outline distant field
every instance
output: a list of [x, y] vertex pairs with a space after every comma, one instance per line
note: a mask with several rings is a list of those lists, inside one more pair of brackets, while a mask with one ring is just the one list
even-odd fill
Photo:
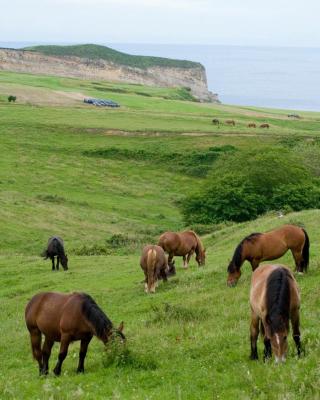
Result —
[[[183, 89], [167, 89], [0, 72], [0, 123], [1, 147], [0, 170], [0, 224], [1, 246], [0, 253], [1, 337], [0, 399], [253, 399], [318, 399], [320, 382], [319, 299], [319, 247], [320, 243], [319, 210], [290, 213], [280, 220], [274, 212], [250, 223], [194, 227], [202, 230], [208, 256], [206, 267], [198, 269], [193, 261], [189, 270], [182, 270], [179, 259], [177, 276], [165, 284], [161, 283], [155, 296], [144, 295], [138, 257], [142, 244], [155, 241], [162, 231], [185, 229], [178, 203], [186, 194], [197, 189], [205, 179], [205, 172], [214, 166], [215, 160], [227, 151], [240, 151], [249, 147], [262, 151], [266, 146], [274, 145], [299, 151], [297, 144], [319, 146], [320, 113], [298, 113], [304, 118], [293, 121], [287, 118], [287, 111], [195, 103]], [[308, 274], [297, 277], [302, 292], [301, 329], [306, 355], [299, 360], [295, 358], [293, 340], [289, 339], [289, 355], [286, 365], [249, 361], [249, 332], [250, 314], [248, 296], [251, 276], [249, 265], [245, 264], [239, 285], [233, 290], [226, 287], [226, 267], [236, 245], [246, 234], [273, 228], [284, 223], [304, 224], [311, 239], [311, 265]], [[55, 379], [51, 371], [47, 379], [39, 379], [36, 363], [32, 360], [28, 334], [24, 324], [24, 306], [34, 293], [45, 290], [86, 291], [94, 297], [115, 324], [124, 319], [130, 357], [108, 364], [101, 342], [94, 338], [89, 348], [85, 375], [75, 374], [79, 344], [72, 344], [60, 378]], [[64, 238], [70, 261], [70, 271], [51, 273], [49, 262], [38, 257], [51, 234], [59, 234]], [[82, 103], [85, 96], [113, 99], [122, 105], [118, 110], [93, 107]], [[270, 124], [270, 130], [246, 128], [249, 122]], [[288, 254], [280, 261], [293, 267], [293, 258]], [[58, 347], [57, 343], [51, 359], [51, 370], [56, 362]], [[17, 103], [9, 104], [6, 96], [17, 94]], [[236, 127], [230, 127], [223, 123], [227, 119], [235, 119]], [[222, 123], [220, 127], [212, 125], [211, 118], [218, 118]], [[203, 162], [200, 156], [210, 154]], [[262, 355], [262, 342], [258, 347]]]

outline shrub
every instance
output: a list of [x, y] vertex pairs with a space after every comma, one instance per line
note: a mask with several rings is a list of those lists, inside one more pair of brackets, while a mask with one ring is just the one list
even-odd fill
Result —
[[218, 223], [224, 221], [231, 221], [240, 222], [253, 219], [270, 210], [278, 210], [284, 208], [295, 210], [320, 207], [320, 183], [301, 162], [298, 157], [283, 149], [268, 148], [262, 152], [248, 151], [226, 155], [215, 164], [214, 169], [209, 175], [205, 183], [198, 193], [192, 194], [182, 201], [181, 206], [186, 224], [198, 223], [203, 224]]

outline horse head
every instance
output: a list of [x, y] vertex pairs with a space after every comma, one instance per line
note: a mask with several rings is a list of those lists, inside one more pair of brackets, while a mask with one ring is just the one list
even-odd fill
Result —
[[176, 275], [175, 261], [173, 260], [170, 262], [168, 262], [168, 267], [166, 273], [167, 277]]
[[199, 249], [201, 250], [196, 254], [196, 260], [199, 266], [204, 266], [205, 264], [206, 250], [204, 247], [203, 249]]
[[61, 265], [63, 266], [64, 270], [68, 270], [68, 259], [67, 255], [63, 254], [64, 255], [60, 255]]
[[114, 340], [118, 338], [120, 338], [121, 343], [124, 343], [126, 340], [126, 338], [124, 334], [123, 333], [124, 324], [123, 321], [122, 321], [118, 328], [110, 330], [107, 335], [107, 339], [105, 343], [109, 341], [110, 340]]
[[235, 287], [241, 275], [241, 271], [239, 267], [239, 269], [235, 266], [233, 261], [232, 260], [229, 264], [227, 271], [228, 271], [227, 285], [230, 287]]
[[[270, 340], [272, 352], [274, 353], [276, 363], [285, 362], [288, 349], [288, 343], [287, 338], [289, 329], [288, 325], [288, 321], [286, 321], [281, 315], [277, 315], [272, 321], [267, 315], [266, 320], [266, 335]], [[276, 325], [276, 329], [272, 327]]]

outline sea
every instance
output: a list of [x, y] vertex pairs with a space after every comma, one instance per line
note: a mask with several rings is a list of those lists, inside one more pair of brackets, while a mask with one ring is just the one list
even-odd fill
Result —
[[[130, 54], [157, 56], [196, 61], [202, 63], [206, 70], [209, 90], [218, 94], [221, 103], [246, 106], [268, 107], [293, 110], [299, 110], [320, 111], [320, 48], [248, 46], [200, 45], [148, 44], [120, 43], [100, 43]], [[39, 43], [23, 42], [0, 42], [0, 47], [18, 48]]]

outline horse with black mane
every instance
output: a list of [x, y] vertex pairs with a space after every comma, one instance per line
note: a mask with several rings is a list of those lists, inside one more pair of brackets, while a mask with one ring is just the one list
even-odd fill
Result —
[[309, 262], [309, 238], [307, 233], [303, 228], [293, 225], [285, 225], [281, 227], [265, 233], [253, 233], [243, 239], [236, 248], [232, 259], [227, 269], [228, 275], [227, 282], [228, 286], [235, 286], [241, 275], [240, 269], [242, 265], [246, 260], [250, 262], [253, 270], [257, 268], [260, 262], [279, 258], [285, 254], [288, 250], [291, 250], [295, 263], [297, 271], [301, 273], [306, 272]]
[[[60, 375], [62, 364], [67, 355], [70, 342], [81, 340], [79, 358], [79, 362], [77, 372], [84, 372], [84, 362], [86, 355], [88, 346], [93, 336], [97, 336], [105, 345], [112, 338], [119, 335], [122, 341], [126, 339], [122, 332], [123, 328], [123, 322], [118, 329], [114, 329], [112, 323], [92, 298], [92, 297], [84, 293], [75, 293], [67, 294], [51, 292], [45, 292], [35, 295], [28, 303], [25, 310], [25, 317], [26, 325], [30, 335], [33, 356], [38, 362], [40, 375], [44, 375], [48, 374], [49, 366], [49, 360], [54, 342], [60, 342], [60, 350], [57, 363], [54, 369], [54, 375]], [[41, 349], [42, 333], [45, 337], [44, 343]]]
[[197, 234], [193, 231], [185, 231], [180, 233], [176, 232], [166, 232], [159, 237], [158, 246], [162, 247], [164, 251], [169, 254], [168, 263], [171, 264], [174, 256], [183, 256], [183, 267], [187, 269], [191, 257], [195, 252], [196, 256], [196, 260], [199, 266], [205, 265], [205, 259], [206, 251], [202, 244], [200, 239]]
[[269, 265], [260, 265], [253, 273], [252, 278], [250, 295], [251, 315], [250, 335], [251, 347], [251, 353], [250, 358], [254, 360], [258, 358], [257, 345], [257, 341], [259, 333], [259, 323], [262, 336], [264, 339], [264, 359], [271, 358], [273, 351], [276, 363], [285, 361], [287, 352], [288, 345], [287, 338], [289, 330], [289, 320], [291, 320], [293, 334], [293, 338], [295, 342], [298, 356], [301, 354], [301, 348], [299, 322], [299, 318], [300, 296], [298, 287], [292, 272], [286, 267], [282, 265]]
[[47, 246], [47, 248], [41, 255], [46, 259], [50, 258], [52, 262], [52, 269], [54, 272], [55, 268], [55, 264], [54, 259], [56, 255], [57, 258], [56, 269], [59, 270], [59, 263], [61, 260], [61, 265], [63, 266], [64, 270], [68, 270], [68, 258], [66, 254], [65, 253], [63, 240], [58, 236], [54, 236], [50, 238], [49, 238]]

